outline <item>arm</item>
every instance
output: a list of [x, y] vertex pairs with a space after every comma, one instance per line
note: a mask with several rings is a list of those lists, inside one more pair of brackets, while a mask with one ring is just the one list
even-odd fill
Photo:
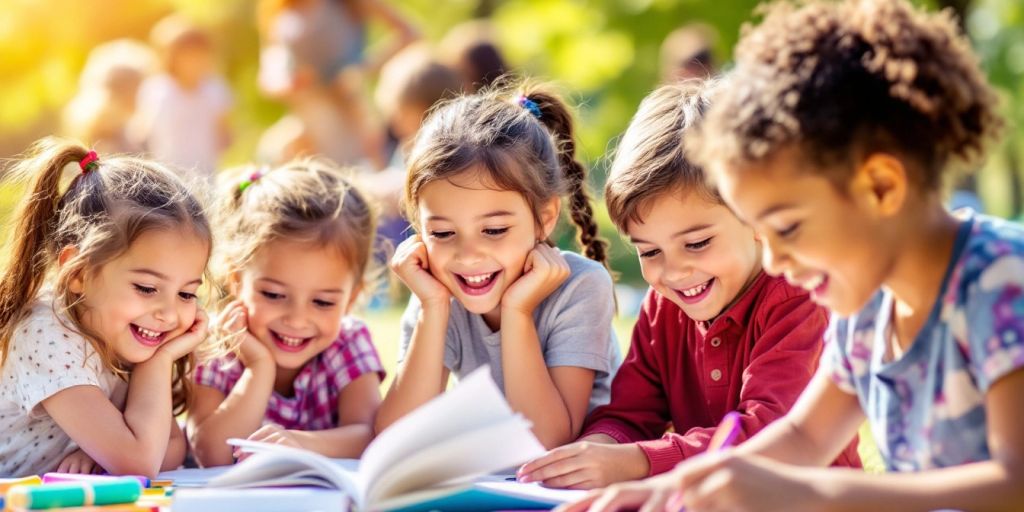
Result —
[[172, 415], [170, 430], [170, 436], [167, 449], [162, 463], [160, 469], [162, 471], [167, 471], [176, 469], [182, 465], [185, 459], [187, 450], [185, 437], [176, 419]]
[[417, 316], [412, 332], [408, 350], [380, 407], [374, 425], [374, 429], [377, 434], [402, 417], [426, 402], [444, 392], [450, 371], [443, 364], [450, 304], [446, 302], [424, 305]]
[[391, 262], [391, 269], [417, 297], [421, 306], [417, 306], [411, 301], [403, 321], [403, 337], [405, 330], [411, 330], [408, 349], [389, 390], [380, 407], [374, 425], [375, 432], [380, 432], [406, 414], [443, 392], [447, 383], [449, 371], [444, 365], [445, 345], [449, 323], [450, 292], [430, 274], [429, 262], [426, 247], [418, 235], [403, 241], [396, 249]]
[[[826, 313], [805, 295], [778, 300], [752, 328], [760, 329], [749, 360], [743, 371], [743, 383], [740, 389], [736, 409], [740, 414], [740, 431], [736, 441], [741, 443], [785, 415], [791, 408], [814, 374], [822, 349], [822, 339], [827, 323]], [[651, 462], [651, 474], [669, 471], [682, 460], [705, 452], [717, 425], [708, 425], [689, 429], [682, 433], [669, 433], [664, 438], [639, 442]], [[825, 433], [831, 439], [839, 437], [833, 429]], [[848, 443], [853, 438], [853, 434], [842, 439]], [[807, 454], [808, 449], [794, 451]]]
[[377, 374], [371, 372], [362, 375], [343, 388], [339, 396], [339, 427], [317, 431], [283, 430], [275, 425], [266, 425], [249, 438], [261, 441], [296, 445], [332, 458], [359, 458], [365, 448], [373, 438], [373, 420], [380, 401], [379, 385], [380, 380]]
[[365, 62], [364, 67], [367, 74], [372, 76], [378, 73], [383, 64], [402, 49], [418, 39], [420, 35], [417, 29], [411, 24], [409, 20], [388, 3], [380, 0], [361, 0], [360, 7], [365, 15], [379, 19], [398, 36], [381, 50], [377, 51], [373, 57]]
[[255, 361], [252, 367], [247, 366], [227, 397], [218, 389], [202, 385], [195, 386], [194, 400], [188, 419], [192, 445], [197, 463], [204, 467], [233, 464], [232, 447], [226, 444], [226, 439], [234, 437], [246, 438], [261, 427], [272, 391], [276, 372], [273, 361], [268, 358], [264, 360]]
[[[574, 344], [582, 340], [594, 340], [593, 353], [586, 354], [589, 364], [604, 357], [611, 339], [611, 317], [612, 311], [610, 279], [601, 270], [606, 293], [590, 294], [597, 291], [595, 273], [581, 275], [566, 288], [565, 306], [559, 306], [557, 324], [548, 335], [546, 353], [542, 351], [533, 315], [536, 308], [568, 279], [571, 273], [568, 263], [557, 249], [539, 242], [527, 257], [523, 273], [504, 293], [500, 304], [502, 365], [505, 378], [505, 394], [513, 409], [524, 414], [532, 423], [534, 432], [545, 447], [550, 448], [570, 442], [579, 435], [588, 406], [595, 376], [595, 366], [581, 364], [583, 354]], [[593, 333], [580, 325], [596, 326]], [[574, 306], [582, 309], [571, 312], [568, 308]], [[607, 297], [607, 305], [601, 302]]]

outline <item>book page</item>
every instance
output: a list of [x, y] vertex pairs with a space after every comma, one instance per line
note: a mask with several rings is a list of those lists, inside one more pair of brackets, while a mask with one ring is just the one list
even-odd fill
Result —
[[399, 496], [404, 493], [419, 490], [455, 479], [482, 475], [521, 464], [546, 452], [530, 430], [530, 423], [519, 415], [506, 417], [503, 421], [431, 445], [386, 471], [376, 480], [370, 483], [366, 493], [366, 504], [373, 508], [378, 502]]
[[512, 416], [512, 411], [491, 377], [489, 367], [485, 365], [466, 376], [452, 389], [428, 402], [399, 420], [379, 434], [364, 452], [359, 470], [364, 482], [368, 485], [380, 478], [382, 473], [395, 466], [401, 464], [425, 448], [476, 430]]

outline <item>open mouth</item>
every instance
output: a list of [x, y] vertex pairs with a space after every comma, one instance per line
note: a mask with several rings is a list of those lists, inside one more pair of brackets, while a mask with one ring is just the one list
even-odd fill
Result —
[[676, 289], [674, 290], [679, 298], [685, 303], [692, 304], [698, 303], [708, 296], [714, 284], [715, 278], [712, 278], [707, 281], [692, 287], [684, 289]]
[[146, 346], [151, 347], [158, 346], [165, 338], [167, 332], [156, 331], [141, 327], [135, 324], [130, 324], [130, 330], [137, 341]]
[[493, 287], [497, 280], [498, 275], [503, 271], [498, 270], [494, 272], [470, 275], [454, 273], [454, 274], [459, 285], [463, 292], [469, 295], [479, 296], [488, 293]]
[[812, 294], [812, 298], [817, 299], [821, 299], [827, 290], [829, 281], [827, 274], [819, 274], [819, 275], [803, 283], [801, 286]]
[[283, 351], [292, 352], [297, 352], [302, 350], [314, 337], [295, 337], [282, 334], [272, 330], [269, 331], [276, 346]]

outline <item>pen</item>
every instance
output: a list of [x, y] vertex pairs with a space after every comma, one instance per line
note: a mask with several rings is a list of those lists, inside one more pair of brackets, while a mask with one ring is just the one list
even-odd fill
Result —
[[[732, 446], [735, 442], [740, 430], [740, 414], [735, 411], [730, 411], [723, 418], [716, 429], [709, 442], [706, 452], [716, 452]], [[686, 509], [682, 504], [683, 499], [681, 490], [675, 492], [667, 504], [666, 509], [682, 512]]]

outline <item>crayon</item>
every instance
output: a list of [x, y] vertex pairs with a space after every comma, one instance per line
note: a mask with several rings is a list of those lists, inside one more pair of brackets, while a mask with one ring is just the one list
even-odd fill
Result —
[[138, 480], [131, 478], [123, 478], [118, 480], [103, 482], [73, 482], [52, 484], [37, 486], [16, 486], [9, 490], [6, 497], [6, 506], [14, 508], [18, 507], [35, 510], [53, 508], [133, 503], [140, 497], [142, 490]]

